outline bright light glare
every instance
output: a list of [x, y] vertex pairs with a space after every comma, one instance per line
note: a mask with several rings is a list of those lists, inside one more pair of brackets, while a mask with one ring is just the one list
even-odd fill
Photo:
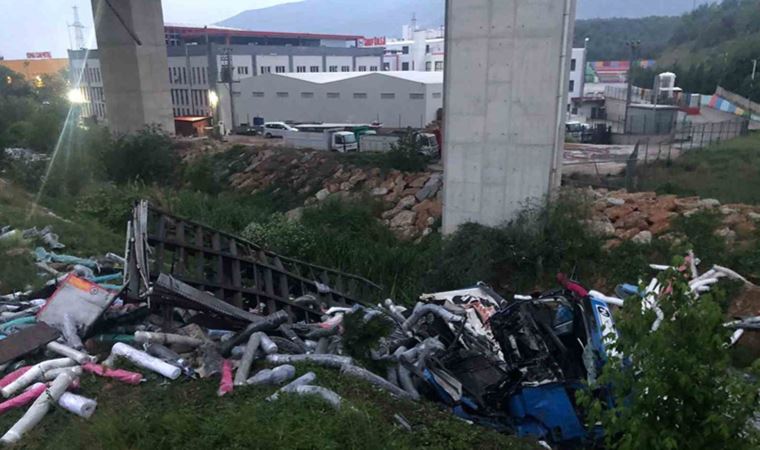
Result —
[[209, 91], [208, 97], [209, 99], [209, 104], [210, 104], [212, 108], [216, 108], [217, 105], [219, 100], [218, 96], [215, 91]]
[[69, 102], [73, 104], [78, 104], [85, 103], [85, 100], [80, 90], [78, 89], [72, 89], [68, 91], [66, 96]]

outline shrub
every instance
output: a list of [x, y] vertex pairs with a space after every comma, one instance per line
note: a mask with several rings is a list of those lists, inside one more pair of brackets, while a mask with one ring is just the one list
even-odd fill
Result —
[[642, 310], [642, 300], [637, 297], [628, 298], [618, 321], [619, 336], [597, 382], [592, 388], [608, 387], [614, 403], [610, 408], [605, 400], [594, 399], [582, 392], [579, 396], [580, 403], [589, 413], [587, 419], [590, 425], [600, 422], [606, 433], [605, 441], [609, 449], [667, 449], [690, 448], [696, 449], [719, 448], [743, 449], [758, 448], [757, 432], [749, 422], [757, 404], [759, 383], [730, 370], [730, 353], [725, 348], [731, 331], [723, 327], [724, 316], [719, 305], [721, 294], [705, 294], [695, 299], [681, 275], [671, 270], [660, 275], [661, 283], [671, 288], [658, 303], [665, 317], [656, 331], [651, 330], [656, 314], [650, 309]]
[[158, 127], [150, 126], [135, 133], [121, 136], [117, 138], [113, 145], [107, 147], [103, 153], [103, 161], [108, 179], [120, 184], [139, 180], [151, 184], [170, 185], [176, 178], [180, 164], [180, 159], [173, 148], [171, 138]]
[[391, 146], [391, 150], [385, 154], [386, 163], [389, 168], [395, 169], [403, 171], [415, 172], [424, 171], [430, 160], [430, 158], [421, 153], [421, 144], [417, 139], [414, 133], [409, 131], [399, 139], [399, 141]]
[[305, 227], [302, 223], [288, 220], [283, 214], [278, 213], [270, 216], [267, 220], [260, 222], [252, 222], [245, 229], [242, 234], [244, 238], [256, 244], [286, 256], [303, 259], [312, 256], [316, 247], [317, 235]]

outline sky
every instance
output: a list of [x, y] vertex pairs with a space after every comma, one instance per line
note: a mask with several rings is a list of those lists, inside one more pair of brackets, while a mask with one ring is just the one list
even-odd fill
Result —
[[[84, 34], [87, 43], [91, 39], [94, 44], [94, 35], [90, 0], [0, 0], [0, 31], [0, 55], [8, 59], [16, 59], [25, 58], [27, 52], [51, 52], [53, 57], [67, 57], [66, 51], [74, 37], [69, 35], [68, 24], [73, 23], [73, 13], [72, 6], [78, 6], [81, 23], [85, 26]], [[162, 0], [164, 19], [165, 23], [177, 23], [197, 25], [212, 24], [246, 10], [266, 7], [298, 0]]]

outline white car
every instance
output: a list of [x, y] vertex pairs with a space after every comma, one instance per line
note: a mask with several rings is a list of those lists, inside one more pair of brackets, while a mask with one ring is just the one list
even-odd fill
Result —
[[263, 126], [263, 130], [262, 134], [267, 138], [271, 138], [276, 137], [283, 138], [286, 131], [298, 131], [298, 129], [290, 126], [283, 122], [266, 122]]

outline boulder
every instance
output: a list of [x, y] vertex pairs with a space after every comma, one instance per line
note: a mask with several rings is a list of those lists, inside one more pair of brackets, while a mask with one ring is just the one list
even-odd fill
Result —
[[397, 211], [398, 210], [405, 209], [409, 209], [413, 207], [415, 205], [416, 201], [415, 197], [411, 195], [402, 198], [401, 199], [396, 206]]
[[431, 176], [427, 182], [424, 185], [415, 195], [418, 201], [421, 201], [434, 196], [437, 194], [442, 184], [440, 176]]
[[388, 188], [384, 187], [376, 187], [370, 191], [370, 195], [373, 196], [384, 196], [388, 194]]
[[747, 217], [751, 220], [756, 222], [760, 222], [760, 213], [754, 212], [753, 213], [752, 211], [747, 213]]
[[642, 244], [650, 244], [652, 240], [652, 236], [653, 237], [651, 232], [647, 230], [642, 230], [644, 231], [641, 231], [631, 238], [631, 241], [635, 243]]
[[290, 210], [285, 213], [286, 218], [290, 221], [299, 221], [303, 215], [304, 207], [297, 207], [295, 208]]
[[419, 188], [421, 187], [428, 181], [429, 175], [426, 174], [415, 178], [409, 182], [409, 186]]
[[325, 188], [317, 192], [315, 196], [319, 202], [323, 201], [329, 196], [330, 192], [329, 190]]
[[698, 205], [703, 208], [711, 208], [720, 206], [720, 201], [716, 199], [712, 199], [708, 198], [709, 199], [705, 199], [699, 200]]
[[624, 204], [625, 204], [625, 200], [618, 198], [612, 197], [608, 197], [606, 200], [606, 204], [610, 206], [620, 206]]
[[400, 211], [391, 219], [390, 224], [391, 228], [400, 228], [413, 227], [417, 214], [416, 212], [409, 210]]

